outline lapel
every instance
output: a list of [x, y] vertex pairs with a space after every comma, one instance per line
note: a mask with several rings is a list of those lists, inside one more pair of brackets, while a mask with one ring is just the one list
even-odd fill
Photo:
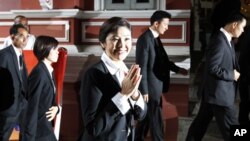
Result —
[[12, 44], [9, 48], [10, 51], [12, 55], [11, 58], [13, 62], [16, 73], [21, 84], [21, 82], [22, 82], [20, 73], [19, 69], [19, 65], [17, 61], [18, 61], [17, 58], [17, 56], [14, 50], [14, 46], [13, 48]]
[[117, 84], [121, 87], [121, 86], [118, 79], [117, 79], [116, 75], [112, 75], [110, 74]]
[[114, 75], [110, 74], [109, 70], [108, 69], [103, 61], [101, 61], [102, 64], [104, 68], [103, 72], [104, 70], [104, 73], [108, 73], [117, 84], [121, 89], [121, 86], [118, 79], [117, 78], [115, 74]]
[[155, 45], [154, 37], [153, 34], [150, 29], [147, 29], [146, 33], [147, 32], [148, 41], [149, 40], [150, 40], [152, 44], [152, 47], [156, 46]]
[[23, 58], [23, 62], [24, 60], [23, 65], [23, 70], [25, 73], [25, 77], [27, 78], [28, 77], [28, 73], [25, 61], [24, 57], [25, 59], [24, 54], [25, 53], [22, 54]]
[[233, 56], [234, 66], [238, 71], [239, 69], [238, 59], [236, 55], [233, 41], [231, 41], [232, 48], [230, 48], [232, 52]]
[[41, 67], [44, 71], [46, 75], [46, 76], [50, 83], [53, 89], [53, 93], [56, 94], [56, 89], [55, 84], [49, 72], [47, 67], [46, 66], [43, 62], [40, 62], [41, 66]]
[[230, 50], [231, 54], [234, 67], [235, 68], [237, 68], [236, 61], [235, 53], [233, 41], [232, 43], [232, 40], [230, 45], [225, 35], [221, 32], [223, 36], [223, 37], [227, 44], [227, 48]]

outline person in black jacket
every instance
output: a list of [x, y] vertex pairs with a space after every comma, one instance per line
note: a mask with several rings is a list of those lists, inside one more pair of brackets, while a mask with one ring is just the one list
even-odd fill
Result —
[[250, 56], [250, 46], [249, 48], [250, 42], [250, 26], [245, 27], [245, 31], [242, 35], [238, 41], [239, 49], [240, 47], [240, 52], [239, 61], [240, 71], [239, 88], [240, 100], [239, 109], [239, 113], [238, 120], [240, 124], [246, 125], [250, 125], [249, 112], [250, 114], [250, 60], [249, 62]]
[[225, 141], [230, 141], [230, 125], [237, 125], [238, 123], [236, 115], [236, 108], [234, 102], [235, 102], [237, 82], [240, 76], [238, 63], [237, 58], [235, 54], [234, 45], [231, 38], [235, 37], [238, 38], [242, 33], [246, 24], [246, 19], [242, 14], [233, 12], [227, 17], [225, 17], [225, 25], [218, 30], [210, 39], [206, 52], [206, 59], [205, 63], [204, 76], [201, 88], [202, 98], [200, 108], [198, 113], [196, 117], [192, 123], [187, 134], [186, 141], [201, 141], [203, 137], [206, 132], [208, 126], [213, 117], [215, 117], [218, 126]]
[[187, 75], [188, 71], [184, 69], [177, 66], [171, 61], [170, 61], [166, 52], [165, 51], [160, 39], [159, 35], [164, 33], [168, 29], [169, 21], [171, 17], [169, 13], [165, 11], [157, 11], [153, 13], [150, 19], [151, 26], [139, 37], [136, 46], [136, 62], [141, 68], [142, 80], [139, 88], [148, 106], [148, 110], [147, 117], [143, 121], [139, 123], [136, 134], [136, 141], [143, 141], [145, 136], [148, 131], [148, 126], [151, 130], [151, 134], [153, 141], [164, 141], [163, 125], [162, 112], [161, 97], [163, 92], [167, 92], [169, 87], [170, 79], [170, 71]]
[[80, 91], [80, 99], [81, 109], [84, 126], [84, 132], [80, 139], [82, 141], [134, 141], [134, 128], [135, 120], [141, 120], [146, 116], [147, 107], [138, 89], [139, 84], [141, 80], [140, 69], [138, 65], [133, 65], [129, 70], [123, 61], [128, 55], [132, 47], [132, 43], [131, 26], [126, 19], [119, 17], [112, 17], [104, 22], [100, 29], [99, 36], [99, 40], [104, 52], [101, 57], [100, 61], [89, 68], [81, 80]]
[[38, 36], [35, 42], [33, 51], [35, 56], [38, 60], [38, 64], [33, 68], [28, 78], [28, 106], [26, 122], [24, 138], [23, 141], [57, 141], [55, 136], [53, 127], [51, 122], [59, 111], [60, 110], [56, 103], [55, 99], [56, 95], [56, 87], [54, 79], [52, 63], [57, 62], [58, 58], [58, 41], [54, 37], [46, 36]]
[[27, 105], [26, 95], [27, 89], [27, 71], [26, 66], [23, 60], [22, 51], [24, 47], [25, 47], [27, 43], [28, 33], [27, 29], [21, 24], [17, 24], [12, 26], [10, 30], [10, 35], [12, 40], [12, 44], [6, 48], [0, 51], [0, 77], [1, 83], [5, 83], [0, 85], [0, 124], [0, 141], [8, 141], [13, 129], [16, 124], [20, 124], [20, 141], [23, 134], [23, 129], [25, 116], [25, 112]]

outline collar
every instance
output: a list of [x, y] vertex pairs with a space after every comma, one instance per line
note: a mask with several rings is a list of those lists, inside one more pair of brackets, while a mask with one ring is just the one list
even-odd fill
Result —
[[226, 37], [229, 43], [231, 42], [232, 38], [230, 34], [223, 28], [220, 28], [220, 32], [221, 30], [222, 34], [223, 32]]
[[101, 61], [102, 60], [109, 71], [111, 75], [115, 75], [118, 71], [123, 70], [124, 72], [128, 72], [128, 69], [124, 62], [123, 61], [121, 66], [116, 65], [113, 60], [110, 59], [106, 54], [107, 53], [103, 53], [101, 57]]
[[42, 61], [45, 65], [49, 72], [52, 78], [52, 73], [54, 69], [53, 68], [52, 66], [45, 61]]
[[18, 58], [20, 55], [22, 55], [22, 54], [19, 49], [12, 44], [12, 46]]
[[151, 28], [150, 26], [149, 28], [152, 33], [154, 37], [155, 38], [159, 37], [159, 33]]

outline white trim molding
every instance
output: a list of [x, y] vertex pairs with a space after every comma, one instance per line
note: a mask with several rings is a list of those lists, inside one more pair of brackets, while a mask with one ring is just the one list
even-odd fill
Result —
[[[54, 37], [60, 42], [69, 42], [69, 30], [70, 28], [69, 21], [29, 21], [29, 25], [64, 25], [65, 27], [64, 35], [66, 36], [63, 37]], [[13, 22], [0, 22], [0, 26], [12, 26], [13, 24]], [[3, 42], [5, 38], [4, 36], [4, 38], [0, 38], [0, 42]]]
[[181, 33], [182, 31], [181, 36], [181, 38], [171, 39], [162, 39], [162, 42], [165, 43], [187, 43], [187, 38], [186, 33], [187, 35], [186, 31], [187, 33], [187, 22], [185, 21], [172, 21], [168, 24], [170, 25], [179, 26], [181, 26]]
[[[105, 1], [103, 0], [94, 0], [94, 11], [105, 11]], [[154, 0], [156, 5], [155, 8], [155, 10], [160, 10], [158, 9], [163, 10], [167, 9], [165, 8], [166, 4], [166, 2], [168, 0], [155, 0], [157, 1]]]
[[[186, 43], [187, 41], [186, 30], [187, 32], [187, 22], [185, 21], [172, 21], [168, 24], [171, 26], [173, 25], [174, 26], [181, 26], [182, 29], [181, 38], [171, 39], [161, 39], [162, 43]], [[86, 27], [87, 26], [101, 26], [103, 22], [82, 22], [82, 42], [99, 42], [97, 38], [91, 39], [86, 37], [86, 32], [85, 34], [86, 30], [85, 31]], [[130, 24], [133, 26], [150, 26], [149, 22], [135, 22], [131, 21]], [[137, 38], [136, 40], [134, 37], [133, 42], [137, 42]]]
[[[17, 15], [23, 15], [27, 17], [28, 18], [69, 18], [88, 19], [106, 19], [115, 16], [120, 16], [126, 18], [140, 18], [138, 19], [145, 18], [149, 18], [151, 14], [152, 15], [155, 10], [124, 10], [104, 11], [82, 11], [78, 9], [54, 9], [50, 10], [12, 10], [8, 12], [0, 12], [0, 19], [11, 19], [11, 20]], [[167, 10], [172, 16], [172, 18], [190, 18], [190, 10]]]
[[64, 30], [65, 28], [64, 34], [66, 35], [63, 37], [56, 37], [56, 39], [60, 42], [69, 42], [69, 30], [70, 28], [69, 21], [29, 21], [29, 25], [63, 25], [65, 26]]
[[[12, 26], [13, 24], [13, 22], [0, 22], [0, 26]], [[6, 37], [0, 37], [0, 42], [4, 42], [4, 41]], [[1, 44], [1, 46], [2, 46], [2, 45]]]
[[55, 9], [51, 10], [11, 10], [11, 14], [12, 13], [15, 15], [24, 15], [29, 18], [37, 18], [35, 17], [44, 18], [65, 18], [76, 17], [82, 12], [78, 9]]
[[[112, 11], [82, 11], [82, 12], [79, 17], [81, 19], [106, 19], [111, 17], [118, 16], [126, 18], [139, 18], [137, 19], [146, 18], [150, 18], [150, 16], [156, 11], [154, 10], [116, 10]], [[190, 10], [167, 10], [172, 16], [172, 18], [190, 18]]]

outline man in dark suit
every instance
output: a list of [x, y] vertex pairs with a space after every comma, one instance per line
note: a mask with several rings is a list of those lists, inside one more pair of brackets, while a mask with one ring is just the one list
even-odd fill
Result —
[[22, 49], [26, 46], [28, 35], [28, 31], [23, 25], [19, 24], [17, 25], [13, 25], [10, 30], [11, 37], [13, 41], [10, 46], [0, 51], [0, 65], [1, 71], [0, 72], [1, 83], [5, 83], [4, 85], [0, 85], [0, 89], [1, 101], [5, 101], [0, 103], [0, 141], [8, 141], [14, 127], [16, 123], [19, 123], [21, 130], [21, 135], [22, 135], [24, 120], [23, 116], [25, 115], [24, 111], [27, 104], [27, 102], [25, 98], [27, 86], [27, 71], [25, 63], [23, 61], [22, 53]]
[[240, 76], [238, 63], [235, 55], [234, 46], [232, 42], [232, 37], [238, 38], [242, 33], [246, 24], [246, 19], [239, 13], [233, 13], [225, 18], [225, 25], [216, 32], [211, 38], [206, 51], [205, 74], [203, 80], [204, 82], [202, 86], [202, 99], [200, 108], [198, 113], [195, 119], [191, 125], [186, 139], [188, 141], [200, 141], [203, 137], [209, 124], [214, 116], [220, 130], [225, 141], [229, 141], [230, 137], [230, 125], [238, 124], [235, 111], [236, 111], [234, 103], [235, 102], [236, 86], [236, 82]]
[[237, 11], [239, 12], [241, 8], [241, 1], [239, 0], [219, 0], [214, 7], [211, 14], [211, 25], [213, 29], [212, 30], [212, 34], [217, 31], [223, 26], [225, 21], [224, 18], [225, 16], [229, 16], [227, 15], [232, 11]]
[[238, 41], [239, 49], [240, 47], [240, 52], [239, 61], [240, 71], [239, 88], [240, 100], [239, 109], [239, 113], [238, 120], [240, 124], [249, 125], [250, 125], [249, 112], [250, 114], [250, 60], [250, 39], [250, 26], [248, 25], [245, 29], [245, 31], [241, 36]]
[[150, 130], [153, 141], [164, 141], [163, 125], [162, 112], [161, 98], [162, 92], [167, 92], [168, 90], [170, 78], [170, 70], [179, 73], [186, 75], [188, 70], [179, 67], [169, 60], [168, 56], [164, 49], [160, 39], [159, 35], [164, 33], [168, 28], [169, 20], [171, 16], [168, 12], [164, 11], [157, 11], [153, 13], [150, 19], [151, 25], [138, 39], [136, 46], [136, 63], [141, 67], [142, 77], [141, 83], [139, 89], [143, 95], [144, 99], [148, 104], [148, 111], [147, 116], [141, 123], [140, 121], [136, 130], [136, 141], [143, 141], [148, 131], [148, 127], [149, 128], [154, 130]]

